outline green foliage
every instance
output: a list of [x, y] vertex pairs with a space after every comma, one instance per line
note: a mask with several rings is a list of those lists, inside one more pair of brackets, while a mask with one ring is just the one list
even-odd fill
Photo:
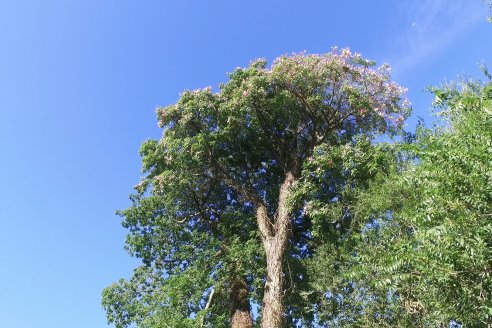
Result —
[[[299, 188], [309, 191], [304, 197], [300, 193], [292, 198], [289, 247], [285, 262], [287, 319], [292, 324], [299, 320], [308, 320], [313, 311], [306, 310], [310, 298], [304, 296], [312, 274], [304, 263], [316, 250], [316, 244], [327, 229], [342, 239], [349, 220], [335, 218], [335, 213], [343, 213], [345, 207], [336, 203], [351, 199], [345, 190], [357, 180], [365, 180], [367, 175], [373, 175], [376, 166], [370, 166], [366, 174], [364, 147], [371, 148], [371, 140], [382, 133], [396, 133], [410, 110], [402, 88], [390, 80], [388, 65], [373, 69], [374, 63], [344, 49], [335, 51], [320, 55], [297, 54], [280, 57], [268, 69], [264, 60], [255, 60], [249, 67], [235, 69], [216, 94], [210, 88], [183, 92], [177, 103], [157, 110], [159, 125], [165, 129], [161, 141], [149, 140], [142, 145], [141, 152], [145, 176], [136, 187], [137, 194], [132, 196], [133, 206], [120, 212], [124, 225], [129, 231], [126, 247], [131, 254], [142, 259], [143, 267], [136, 270], [133, 278], [108, 287], [103, 294], [103, 303], [110, 321], [120, 328], [136, 323], [140, 327], [194, 327], [203, 323], [211, 327], [225, 327], [229, 324], [231, 282], [237, 277], [244, 279], [249, 287], [251, 300], [260, 305], [265, 281], [265, 257], [255, 215], [259, 205], [264, 206], [272, 219], [278, 210], [280, 186], [289, 171], [299, 179]], [[332, 157], [333, 163], [349, 156], [357, 162], [333, 166], [320, 194], [310, 193], [316, 181], [324, 178], [310, 173], [323, 156]], [[331, 221], [322, 220], [318, 212], [320, 202], [330, 200], [333, 205]], [[212, 287], [215, 292], [210, 308], [205, 309]], [[383, 161], [383, 152], [375, 152], [374, 157]]]
[[[466, 327], [485, 327], [492, 322], [492, 168], [492, 84], [482, 85], [472, 82], [465, 82], [459, 86], [455, 85], [434, 90], [439, 113], [448, 124], [447, 128], [437, 128], [433, 131], [420, 129], [416, 143], [403, 146], [401, 151], [408, 160], [393, 167], [383, 180], [375, 180], [368, 189], [358, 193], [358, 199], [353, 211], [367, 223], [358, 236], [360, 241], [351, 252], [352, 265], [344, 273], [344, 277], [360, 290], [381, 295], [380, 299], [372, 297], [361, 311], [369, 322], [382, 320], [388, 324], [409, 327], [420, 326], [431, 327], [446, 325], [453, 319]], [[366, 313], [366, 306], [383, 305], [388, 299], [393, 308], [390, 312]], [[355, 294], [355, 301], [361, 297]]]
[[[128, 281], [122, 281], [104, 290], [103, 302], [108, 314], [108, 320], [118, 327], [127, 327], [133, 322], [142, 327], [198, 327], [204, 316], [210, 317], [207, 321], [207, 326], [216, 327], [226, 326], [231, 305], [226, 303], [230, 290], [229, 281], [233, 276], [260, 277], [263, 269], [263, 258], [256, 239], [251, 210], [237, 205], [233, 191], [198, 173], [192, 165], [187, 164], [187, 171], [179, 167], [184, 163], [175, 159], [166, 161], [160, 154], [162, 144], [148, 140], [141, 149], [145, 169], [152, 170], [145, 180], [135, 187], [139, 194], [132, 196], [133, 206], [119, 213], [124, 217], [123, 225], [129, 229], [126, 247], [131, 254], [142, 259], [144, 266], [136, 269], [133, 277]], [[216, 300], [208, 310], [204, 309], [211, 288], [215, 288], [216, 299], [222, 299], [222, 303]], [[252, 287], [261, 288], [262, 281], [251, 281]], [[147, 193], [146, 189], [151, 183], [153, 188]], [[186, 153], [185, 161], [190, 159]], [[161, 173], [156, 175], [158, 169]]]
[[389, 299], [385, 290], [380, 291], [368, 288], [372, 280], [369, 275], [355, 277], [350, 273], [356, 263], [354, 255], [360, 246], [369, 242], [366, 226], [367, 218], [363, 215], [359, 215], [357, 209], [360, 193], [371, 186], [385, 180], [387, 174], [394, 171], [397, 164], [395, 160], [396, 147], [385, 143], [373, 145], [367, 138], [361, 137], [352, 143], [329, 148], [325, 146], [317, 148], [312, 158], [305, 165], [301, 182], [297, 185], [292, 200], [293, 204], [300, 203], [305, 205], [304, 214], [311, 222], [309, 247], [311, 254], [302, 263], [309, 279], [300, 293], [303, 300], [306, 326], [315, 322], [319, 325], [332, 327], [391, 326], [396, 322], [393, 318], [399, 316], [399, 308]]

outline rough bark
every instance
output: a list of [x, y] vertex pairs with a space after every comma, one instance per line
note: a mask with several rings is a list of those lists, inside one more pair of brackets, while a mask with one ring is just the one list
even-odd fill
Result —
[[231, 313], [231, 328], [253, 328], [253, 322], [251, 312], [251, 308], [248, 295], [248, 287], [245, 281], [241, 277], [237, 277], [234, 281], [232, 286], [231, 293], [232, 312]]
[[295, 175], [289, 171], [286, 176], [280, 190], [277, 210], [273, 224], [268, 218], [266, 210], [260, 206], [257, 210], [257, 220], [261, 232], [264, 249], [266, 254], [267, 270], [267, 274], [263, 300], [262, 318], [261, 325], [262, 328], [280, 328], [285, 326], [284, 292], [283, 288], [284, 283], [283, 262], [287, 245], [289, 224], [291, 214], [288, 210], [287, 204], [290, 188], [296, 179]]
[[291, 214], [288, 209], [287, 202], [290, 192], [290, 188], [297, 179], [299, 174], [299, 170], [298, 159], [293, 161], [292, 170], [288, 171], [280, 188], [279, 197], [276, 213], [273, 219], [269, 217], [267, 205], [264, 201], [254, 190], [251, 186], [238, 183], [217, 165], [219, 172], [226, 183], [240, 193], [243, 199], [251, 202], [257, 205], [256, 214], [257, 223], [262, 239], [262, 243], [266, 254], [267, 272], [264, 294], [262, 304], [262, 315], [261, 328], [283, 328], [285, 324], [284, 293], [283, 287], [284, 283], [283, 265], [288, 239], [288, 232]]

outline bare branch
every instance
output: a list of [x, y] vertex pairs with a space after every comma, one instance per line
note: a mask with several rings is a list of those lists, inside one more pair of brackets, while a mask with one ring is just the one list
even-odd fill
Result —
[[215, 292], [215, 288], [213, 286], [212, 289], [209, 295], [208, 300], [204, 309], [204, 313], [201, 319], [201, 327], [204, 327], [205, 322], [205, 318], [208, 310], [212, 302], [213, 297]]

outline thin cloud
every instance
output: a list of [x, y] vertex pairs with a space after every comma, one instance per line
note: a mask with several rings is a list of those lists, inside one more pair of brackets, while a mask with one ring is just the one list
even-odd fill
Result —
[[395, 72], [400, 74], [419, 65], [429, 58], [435, 56], [453, 43], [456, 39], [462, 35], [473, 25], [485, 19], [486, 14], [483, 4], [477, 0], [423, 0], [417, 1], [405, 2], [409, 5], [405, 9], [408, 25], [401, 38], [398, 39], [397, 43], [400, 50], [396, 57], [392, 61]]

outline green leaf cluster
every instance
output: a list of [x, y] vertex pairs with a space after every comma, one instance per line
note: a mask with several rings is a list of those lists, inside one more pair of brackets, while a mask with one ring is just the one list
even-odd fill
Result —
[[[448, 326], [450, 322], [457, 322], [463, 327], [487, 327], [492, 321], [492, 86], [469, 81], [433, 90], [440, 115], [447, 125], [433, 130], [419, 128], [415, 142], [392, 146], [397, 150], [387, 165], [378, 165], [376, 171], [380, 171], [370, 183], [352, 192], [355, 200], [349, 208], [357, 223], [350, 238], [356, 240], [355, 244], [345, 242], [341, 248], [332, 242], [323, 243], [322, 250], [316, 254], [310, 267], [320, 279], [312, 287], [330, 293], [325, 302], [335, 298], [337, 306], [345, 305], [349, 308], [333, 319], [332, 324], [341, 325], [342, 318], [345, 326], [380, 326], [429, 327]], [[322, 266], [335, 265], [338, 256], [343, 256], [342, 271], [324, 270]], [[318, 318], [330, 317], [337, 312], [327, 305]], [[325, 212], [320, 217], [331, 217]]]

